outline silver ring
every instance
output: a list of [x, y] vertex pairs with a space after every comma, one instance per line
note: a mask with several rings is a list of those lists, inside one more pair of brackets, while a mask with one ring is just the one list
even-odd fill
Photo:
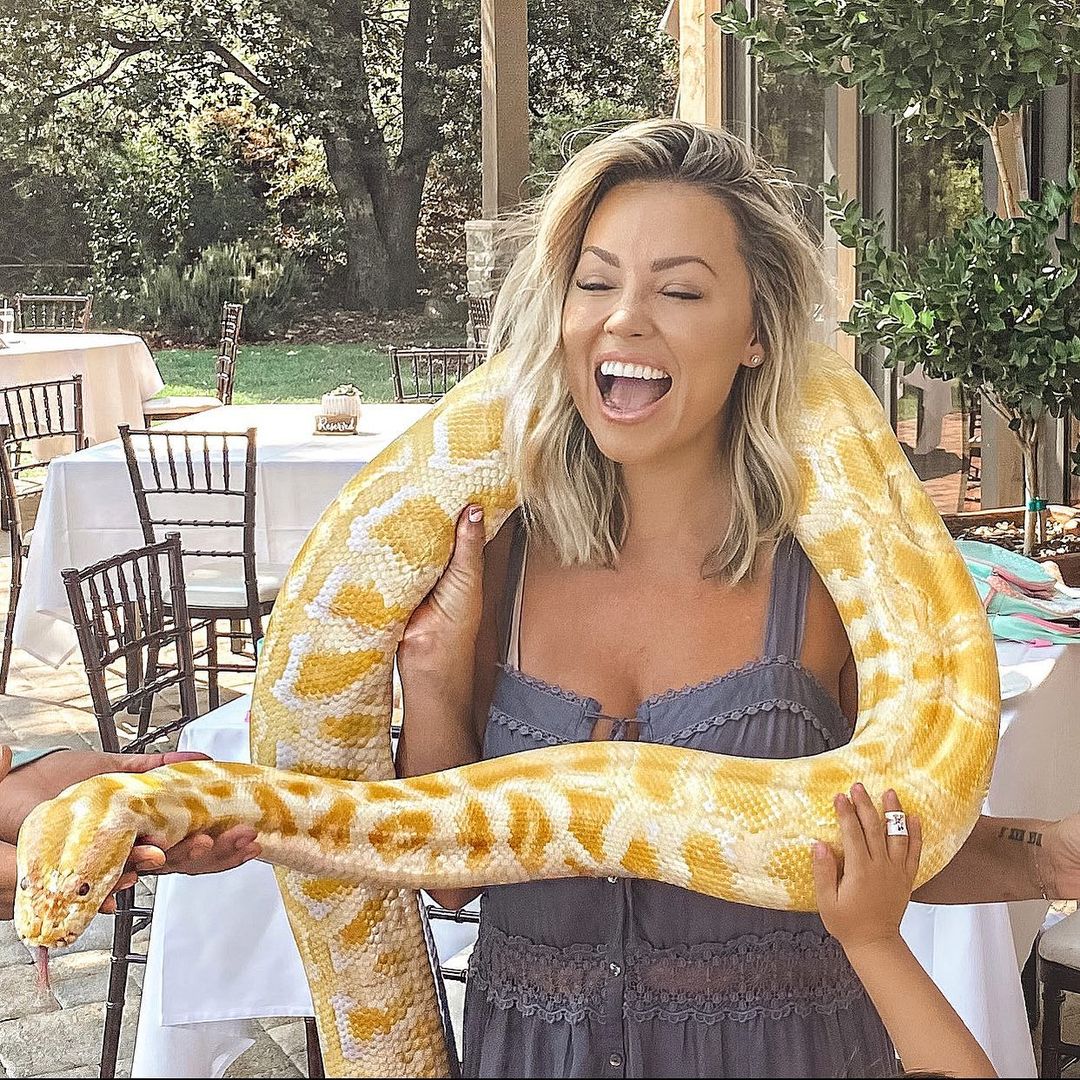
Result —
[[906, 815], [904, 811], [885, 811], [886, 827], [886, 835], [891, 836], [907, 836], [908, 834]]

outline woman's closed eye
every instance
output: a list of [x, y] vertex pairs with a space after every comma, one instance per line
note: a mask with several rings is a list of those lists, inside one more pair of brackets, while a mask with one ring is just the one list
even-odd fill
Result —
[[[679, 300], [694, 301], [702, 299], [702, 293], [681, 288], [666, 288], [660, 291], [662, 296]], [[575, 287], [582, 291], [591, 292], [612, 291], [616, 286], [601, 281], [589, 281], [575, 280]]]

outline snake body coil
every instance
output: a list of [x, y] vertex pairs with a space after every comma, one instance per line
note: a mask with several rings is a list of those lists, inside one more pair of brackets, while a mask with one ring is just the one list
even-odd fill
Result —
[[317, 525], [293, 565], [273, 612], [256, 680], [252, 716], [253, 766], [205, 763], [179, 765], [138, 776], [103, 776], [76, 786], [28, 817], [19, 842], [18, 931], [28, 944], [51, 946], [80, 934], [115, 879], [137, 833], [179, 838], [194, 830], [252, 823], [278, 878], [312, 989], [329, 1075], [448, 1075], [449, 1063], [414, 888], [495, 884], [574, 875], [647, 877], [742, 903], [801, 910], [814, 906], [810, 851], [814, 839], [838, 840], [832, 797], [860, 780], [876, 800], [888, 786], [926, 823], [920, 882], [941, 870], [971, 831], [988, 784], [997, 738], [999, 695], [996, 658], [984, 613], [960, 556], [908, 464], [869, 387], [837, 354], [817, 348], [792, 432], [803, 489], [796, 535], [836, 603], [852, 647], [859, 677], [859, 717], [851, 744], [811, 758], [779, 761], [736, 758], [643, 743], [588, 743], [541, 750], [396, 782], [388, 743], [392, 662], [404, 624], [448, 562], [457, 516], [468, 503], [482, 503], [490, 538], [518, 503], [501, 446], [506, 385], [502, 360], [490, 360], [351, 481]]

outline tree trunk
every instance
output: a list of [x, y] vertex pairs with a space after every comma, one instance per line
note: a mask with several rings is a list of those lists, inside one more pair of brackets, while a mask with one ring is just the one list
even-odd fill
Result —
[[1018, 436], [1021, 443], [1023, 462], [1025, 508], [1024, 523], [1024, 555], [1030, 556], [1036, 543], [1045, 542], [1045, 510], [1041, 505], [1040, 488], [1038, 472], [1039, 424], [1024, 418]]
[[327, 133], [324, 139], [329, 173], [336, 190], [343, 217], [347, 263], [343, 306], [357, 310], [402, 310], [416, 305], [420, 275], [416, 240], [421, 201], [430, 155], [390, 171], [383, 147], [366, 144], [362, 136]]
[[990, 138], [995, 158], [1006, 216], [1012, 218], [1023, 216], [1019, 203], [1029, 198], [1026, 156], [1023, 138], [1023, 118], [1021, 112], [1013, 113], [1003, 113], [989, 131]]

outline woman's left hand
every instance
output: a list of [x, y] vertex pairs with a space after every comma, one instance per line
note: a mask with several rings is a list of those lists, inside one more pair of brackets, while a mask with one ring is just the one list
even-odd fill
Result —
[[256, 829], [242, 824], [229, 829], [215, 837], [206, 833], [192, 834], [170, 848], [164, 848], [163, 840], [152, 838], [141, 838], [133, 848], [123, 873], [102, 905], [101, 911], [107, 914], [115, 911], [115, 894], [134, 885], [140, 874], [154, 874], [177, 873], [192, 875], [215, 873], [231, 869], [258, 857], [262, 849], [256, 841]]
[[[846, 952], [894, 940], [898, 936], [900, 922], [909, 901], [921, 850], [921, 832], [917, 817], [907, 817], [908, 836], [886, 835], [884, 820], [861, 784], [852, 787], [851, 796], [837, 795], [834, 801], [839, 821], [843, 848], [843, 863], [840, 867], [832, 850], [821, 841], [814, 845], [813, 870], [819, 910], [826, 929], [839, 940]], [[901, 810], [896, 794], [890, 790], [883, 799], [885, 810]]]

